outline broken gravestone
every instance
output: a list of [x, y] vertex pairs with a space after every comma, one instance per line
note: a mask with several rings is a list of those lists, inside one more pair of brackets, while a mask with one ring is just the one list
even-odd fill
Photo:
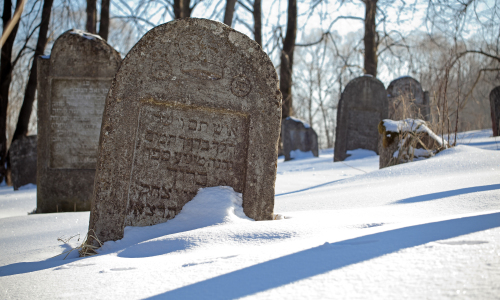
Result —
[[429, 98], [425, 97], [420, 83], [412, 77], [407, 76], [403, 76], [392, 81], [389, 85], [387, 89], [389, 105], [389, 118], [395, 120], [400, 120], [408, 118], [418, 119], [419, 118], [429, 119]]
[[491, 116], [492, 124], [493, 136], [500, 136], [500, 86], [496, 87], [491, 91], [489, 96], [490, 100]]
[[16, 139], [12, 144], [9, 150], [9, 158], [11, 169], [11, 178], [14, 190], [18, 190], [22, 186], [31, 183], [36, 185], [37, 169], [37, 137], [35, 134], [34, 136], [22, 137], [20, 139]]
[[310, 126], [310, 125], [301, 120], [292, 117], [288, 117], [282, 121], [282, 134], [284, 155], [286, 161], [293, 159], [291, 152], [295, 150], [299, 150], [302, 152], [307, 152], [311, 151], [314, 156], [318, 158], [318, 137], [316, 133]]
[[378, 130], [380, 135], [379, 150], [380, 155], [379, 162], [379, 169], [403, 163], [429, 158], [433, 156], [448, 146], [447, 142], [442, 139], [429, 129], [425, 121], [417, 119], [407, 119], [396, 121], [385, 119], [379, 123]]
[[90, 210], [93, 188], [99, 135], [106, 96], [115, 73], [121, 62], [120, 54], [98, 36], [75, 30], [71, 30], [64, 33], [55, 41], [50, 58], [40, 57], [38, 62], [38, 140], [37, 213]]
[[[219, 22], [201, 19], [188, 18], [163, 24], [149, 31], [129, 52], [115, 78], [107, 98], [100, 138], [96, 177], [89, 230], [101, 242], [122, 239], [125, 226], [145, 226], [165, 222], [175, 217], [186, 203], [192, 199], [200, 188], [216, 186], [230, 186], [242, 195], [245, 215], [256, 220], [271, 220], [273, 215], [277, 152], [281, 118], [281, 95], [274, 66], [258, 44], [246, 36]], [[96, 245], [97, 241], [91, 239], [89, 243]]]
[[388, 113], [387, 94], [383, 83], [370, 75], [366, 75], [361, 77], [356, 78], [349, 82], [345, 88], [338, 105], [337, 118], [336, 136], [334, 152], [334, 161], [344, 161], [348, 156], [347, 151], [361, 148], [374, 151], [378, 153], [378, 140], [377, 127], [379, 122], [388, 117]]

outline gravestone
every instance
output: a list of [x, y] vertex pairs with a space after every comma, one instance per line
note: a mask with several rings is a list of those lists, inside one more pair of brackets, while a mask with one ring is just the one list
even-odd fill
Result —
[[38, 137], [37, 212], [75, 211], [90, 210], [100, 129], [106, 96], [115, 73], [120, 65], [121, 59], [119, 53], [99, 37], [76, 30], [70, 30], [61, 35], [55, 42], [50, 57], [40, 57], [38, 63]]
[[337, 116], [336, 138], [334, 152], [334, 161], [344, 161], [348, 156], [347, 151], [361, 148], [374, 151], [378, 153], [378, 134], [377, 127], [379, 122], [388, 116], [388, 109], [387, 94], [383, 83], [370, 75], [366, 75], [361, 77], [356, 78], [349, 82], [345, 88], [338, 105]]
[[389, 118], [395, 120], [400, 120], [408, 118], [421, 118], [428, 119], [428, 113], [429, 105], [424, 103], [430, 99], [424, 97], [424, 93], [420, 83], [410, 76], [405, 76], [393, 80], [389, 85], [387, 89], [389, 105]]
[[318, 157], [318, 137], [316, 133], [310, 126], [310, 125], [301, 120], [291, 117], [287, 117], [282, 123], [282, 132], [283, 146], [285, 161], [288, 161], [292, 159], [291, 155], [291, 151], [298, 150], [303, 152], [307, 152], [311, 151], [315, 157]]
[[9, 158], [11, 169], [11, 177], [14, 190], [18, 190], [22, 186], [31, 183], [36, 185], [37, 171], [37, 135], [32, 136], [23, 137], [14, 141], [9, 150]]
[[489, 98], [490, 96], [490, 102], [491, 114], [492, 124], [493, 136], [500, 136], [500, 86], [498, 86], [493, 89], [490, 93]]
[[281, 117], [281, 94], [278, 88], [278, 80], [273, 64], [258, 44], [246, 36], [219, 22], [201, 19], [188, 18], [167, 23], [152, 29], [130, 50], [115, 78], [107, 98], [101, 131], [95, 186], [89, 229], [102, 242], [123, 238], [124, 226], [146, 226], [168, 221], [180, 212], [183, 206], [194, 197], [200, 188], [215, 186], [231, 186], [235, 191], [243, 194], [243, 208], [246, 215], [256, 220], [272, 220], [277, 154]]

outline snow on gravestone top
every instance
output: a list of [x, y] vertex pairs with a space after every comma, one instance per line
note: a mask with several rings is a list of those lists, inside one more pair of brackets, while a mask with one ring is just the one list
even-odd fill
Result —
[[334, 161], [344, 161], [348, 156], [347, 151], [361, 148], [374, 151], [378, 153], [378, 134], [377, 127], [379, 122], [388, 116], [388, 109], [387, 94], [383, 83], [377, 79], [370, 76], [363, 76], [354, 79], [349, 82], [345, 88], [338, 105], [337, 118], [336, 136], [334, 152]]
[[93, 35], [77, 30], [69, 30], [61, 35], [55, 42], [50, 55], [38, 58], [38, 143], [37, 208], [38, 212], [46, 212], [84, 210], [90, 210], [100, 129], [106, 96], [111, 84], [112, 79], [121, 62], [120, 54], [103, 40]]
[[129, 52], [116, 76], [106, 102], [101, 132], [94, 195], [89, 229], [94, 231], [101, 242], [123, 238], [124, 226], [143, 226], [166, 222], [180, 212], [183, 206], [195, 196], [199, 188], [214, 186], [232, 186], [236, 192], [243, 192], [243, 207], [246, 215], [256, 220], [272, 220], [278, 142], [281, 117], [281, 95], [274, 66], [258, 44], [242, 34], [219, 22], [192, 18], [173, 21], [152, 29]]
[[427, 110], [425, 107], [424, 93], [420, 83], [410, 76], [403, 76], [392, 81], [389, 85], [387, 89], [389, 104], [389, 118], [396, 120], [399, 120], [405, 118], [418, 118], [421, 116], [428, 118], [427, 114]]
[[499, 136], [500, 134], [500, 86], [499, 86], [497, 87], [496, 87], [491, 91], [489, 96], [490, 100], [490, 105], [492, 122], [493, 136]]

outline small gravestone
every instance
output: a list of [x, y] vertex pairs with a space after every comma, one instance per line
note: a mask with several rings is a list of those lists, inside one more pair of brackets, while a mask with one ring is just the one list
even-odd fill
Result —
[[282, 123], [282, 133], [283, 145], [285, 160], [286, 161], [293, 159], [291, 156], [291, 151], [298, 150], [303, 152], [307, 152], [311, 151], [314, 156], [318, 158], [318, 137], [316, 133], [310, 126], [310, 125], [301, 120], [291, 117], [287, 117]]
[[387, 118], [379, 123], [378, 130], [380, 135], [379, 142], [379, 169], [409, 162], [416, 161], [432, 157], [442, 150], [448, 147], [448, 143], [430, 130], [425, 121], [418, 119], [407, 119], [395, 121]]
[[424, 103], [429, 99], [425, 99], [421, 84], [413, 78], [408, 76], [404, 76], [393, 80], [389, 85], [387, 89], [389, 105], [389, 118], [396, 120], [400, 120], [408, 118], [428, 118], [428, 109], [429, 105]]
[[493, 136], [500, 136], [500, 86], [498, 86], [491, 91], [489, 96], [490, 98], [490, 102], [491, 114], [492, 124]]
[[116, 76], [106, 101], [100, 140], [95, 186], [89, 229], [102, 242], [123, 238], [124, 226], [146, 226], [168, 221], [180, 212], [183, 206], [195, 196], [200, 188], [215, 186], [231, 186], [235, 191], [243, 194], [243, 208], [246, 215], [256, 220], [272, 220], [277, 154], [281, 117], [281, 95], [274, 66], [259, 45], [246, 36], [221, 23], [202, 19], [187, 18], [163, 24], [149, 31], [129, 52]]
[[38, 57], [38, 160], [37, 211], [42, 213], [60, 211], [90, 210], [93, 188], [99, 135], [106, 96], [115, 73], [121, 62], [120, 54], [98, 36], [74, 30], [63, 33], [55, 42], [50, 57]]
[[37, 135], [33, 136], [23, 137], [14, 141], [9, 150], [9, 158], [11, 169], [11, 178], [14, 190], [18, 190], [22, 186], [31, 183], [36, 185], [37, 169]]
[[379, 122], [388, 116], [387, 95], [385, 88], [382, 82], [370, 75], [367, 75], [351, 80], [345, 88], [338, 105], [337, 116], [336, 138], [334, 152], [334, 161], [344, 161], [348, 156], [347, 151], [361, 148], [374, 151], [378, 153], [378, 138], [377, 127]]

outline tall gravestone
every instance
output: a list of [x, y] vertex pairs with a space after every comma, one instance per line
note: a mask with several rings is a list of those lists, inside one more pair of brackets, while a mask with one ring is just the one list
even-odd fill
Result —
[[389, 118], [395, 120], [401, 120], [407, 118], [424, 118], [425, 120], [429, 120], [429, 103], [425, 103], [430, 99], [425, 97], [424, 92], [419, 82], [413, 78], [408, 76], [404, 76], [393, 80], [389, 85], [387, 89], [389, 105]]
[[489, 96], [490, 100], [491, 116], [492, 124], [493, 136], [500, 136], [500, 86], [496, 87], [491, 91]]
[[286, 162], [292, 159], [291, 155], [291, 151], [295, 150], [299, 150], [303, 152], [307, 152], [311, 151], [314, 156], [317, 157], [319, 156], [318, 149], [318, 137], [316, 133], [310, 126], [310, 125], [301, 120], [292, 117], [288, 117], [282, 121], [282, 131], [283, 149]]
[[243, 194], [243, 208], [246, 215], [256, 220], [271, 220], [273, 211], [277, 153], [281, 116], [281, 94], [278, 88], [278, 80], [273, 64], [257, 43], [222, 23], [201, 19], [188, 18], [163, 24], [149, 31], [129, 52], [116, 76], [106, 102], [100, 138], [98, 162], [89, 229], [102, 242], [123, 238], [124, 226], [146, 226], [168, 221], [180, 212], [183, 206], [195, 196], [199, 188], [215, 186], [231, 186], [235, 191]]
[[31, 183], [36, 185], [37, 169], [37, 135], [25, 137], [14, 140], [9, 150], [9, 159], [11, 167], [11, 177], [14, 190], [18, 190], [22, 186]]
[[44, 212], [90, 210], [93, 188], [99, 135], [106, 96], [115, 73], [120, 65], [121, 59], [119, 53], [99, 37], [75, 30], [70, 30], [61, 35], [54, 43], [50, 58], [40, 56], [38, 63], [38, 136], [37, 212]]
[[388, 117], [388, 110], [387, 93], [383, 83], [369, 75], [365, 75], [354, 79], [348, 83], [343, 92], [338, 105], [337, 116], [336, 138], [334, 152], [334, 161], [344, 161], [348, 156], [347, 151], [361, 148], [374, 151], [378, 153], [378, 131], [377, 127], [379, 122]]

